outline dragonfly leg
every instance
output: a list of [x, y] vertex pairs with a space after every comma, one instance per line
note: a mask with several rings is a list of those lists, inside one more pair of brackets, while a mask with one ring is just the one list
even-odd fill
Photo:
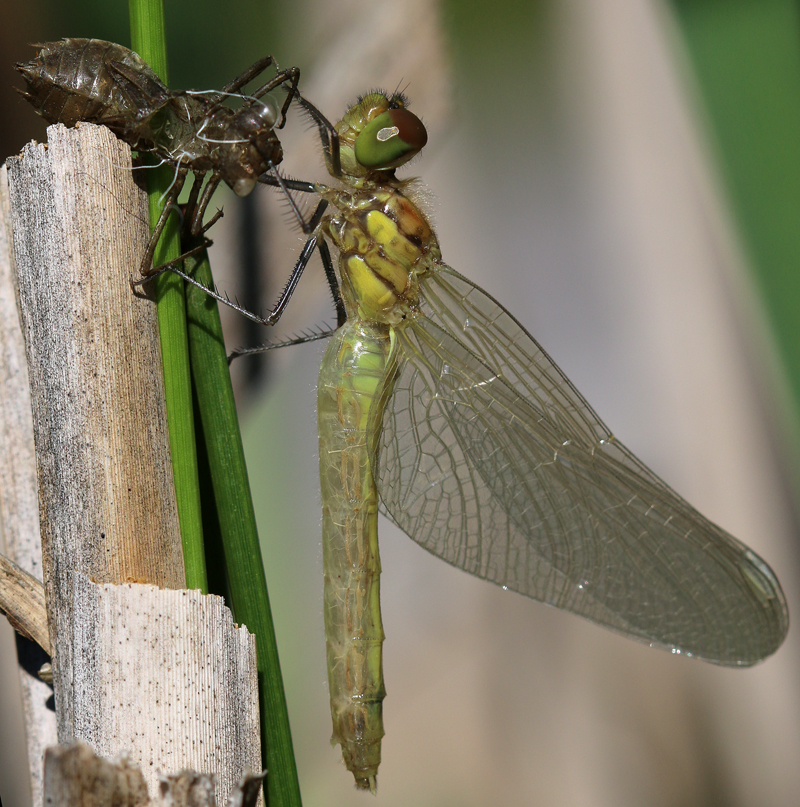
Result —
[[324, 329], [311, 331], [297, 337], [287, 340], [272, 342], [253, 347], [241, 348], [231, 351], [227, 357], [229, 366], [234, 359], [244, 356], [260, 354], [272, 350], [298, 345], [329, 338], [336, 333], [336, 329]]
[[216, 212], [209, 221], [202, 225], [200, 229], [198, 234], [202, 236], [216, 224], [224, 215], [224, 211], [220, 208]]
[[305, 230], [305, 234], [310, 234], [316, 229], [319, 224], [328, 205], [327, 200], [321, 200], [318, 204], [313, 215], [307, 224]]
[[275, 187], [286, 188], [296, 191], [306, 193], [316, 193], [315, 183], [283, 177], [278, 178], [269, 172], [265, 172], [258, 177], [258, 183], [269, 185]]
[[192, 280], [184, 273], [176, 268], [187, 258], [191, 257], [210, 247], [212, 243], [209, 239], [204, 239], [203, 243], [183, 253], [173, 260], [156, 268], [151, 272], [138, 280], [130, 279], [131, 288], [136, 292], [138, 288], [142, 287], [151, 281], [168, 271], [174, 272], [198, 286], [205, 289], [203, 286]]
[[289, 87], [286, 98], [281, 108], [281, 118], [280, 123], [275, 127], [280, 129], [284, 127], [289, 106], [295, 96], [299, 97], [297, 86], [299, 81], [300, 73], [299, 68], [292, 67], [279, 72], [269, 81], [256, 90], [252, 95], [253, 99], [258, 99], [276, 87], [282, 84], [289, 83]]
[[140, 267], [140, 273], [144, 278], [151, 274], [150, 269], [158, 241], [162, 234], [170, 213], [175, 209], [175, 204], [184, 184], [189, 168], [181, 167], [178, 171], [173, 185], [168, 194], [158, 219], [148, 242]]
[[205, 214], [206, 209], [214, 192], [222, 180], [220, 172], [213, 172], [210, 178], [203, 189], [196, 207], [191, 217], [190, 234], [194, 236], [199, 235], [202, 229], [203, 232], [221, 217], [216, 215], [206, 228], [202, 228], [202, 220]]
[[210, 93], [206, 96], [212, 104], [216, 104], [224, 100], [227, 95], [238, 92], [243, 87], [267, 69], [273, 62], [273, 56], [269, 55], [260, 59], [223, 87], [221, 91], [214, 93]]
[[296, 219], [304, 234], [309, 235], [316, 229], [328, 204], [325, 200], [320, 201], [310, 219], [307, 222], [291, 194], [289, 184], [282, 178], [275, 165], [270, 161], [269, 163], [271, 176], [274, 181], [269, 181], [263, 180], [264, 175], [260, 176], [260, 181], [277, 186], [282, 190]]
[[277, 323], [284, 312], [317, 245], [318, 237], [315, 235], [308, 239], [282, 292], [272, 310], [265, 316], [256, 315], [219, 292], [216, 288], [210, 288], [204, 285], [182, 270], [177, 268], [177, 264], [187, 257], [194, 254], [205, 248], [210, 242], [199, 246], [189, 251], [174, 261], [160, 267], [142, 280], [131, 284], [135, 287], [142, 285], [167, 271], [175, 273], [219, 302], [235, 310], [252, 321], [265, 326], [271, 326]]
[[[245, 107], [252, 105], [253, 101], [260, 98], [279, 85], [289, 82], [290, 86], [286, 99], [281, 109], [281, 121], [276, 128], [283, 128], [288, 108], [296, 93], [300, 72], [298, 68], [293, 67], [279, 72], [271, 79], [250, 95], [250, 100], [244, 103]], [[274, 63], [272, 56], [266, 56], [256, 62], [249, 68], [226, 85], [220, 92], [207, 95], [213, 105], [211, 111], [224, 100], [227, 95], [237, 92], [263, 72], [268, 67]]]
[[[130, 283], [135, 288], [167, 271], [172, 270], [187, 258], [210, 246], [212, 242], [206, 238], [203, 244], [183, 253], [176, 259], [147, 271], [150, 266], [158, 239], [163, 231], [169, 211], [176, 201], [185, 181], [188, 170], [183, 168], [172, 189], [167, 203], [162, 211], [149, 243], [140, 273], [143, 279]], [[222, 210], [218, 211], [206, 225], [202, 226], [203, 216], [213, 193], [220, 181], [219, 177], [214, 173], [201, 194], [200, 191], [206, 172], [197, 172], [194, 177], [186, 207], [184, 219], [184, 236], [202, 235], [222, 217]]]
[[319, 240], [317, 235], [312, 235], [307, 241], [283, 290], [277, 302], [268, 316], [264, 324], [274, 325], [280, 318], [284, 312], [292, 295], [298, 284], [301, 277], [311, 258]]
[[[334, 328], [308, 332], [292, 339], [278, 342], [270, 342], [263, 345], [235, 350], [228, 355], [229, 364], [236, 358], [247, 355], [253, 355], [276, 349], [315, 341], [331, 337], [335, 332]], [[331, 292], [335, 303], [337, 315], [337, 330], [346, 322], [346, 312], [341, 295], [338, 281], [334, 269], [329, 248], [324, 238], [319, 238], [316, 245], [321, 257]]]
[[337, 177], [342, 177], [340, 154], [340, 146], [338, 133], [333, 125], [322, 113], [319, 109], [297, 92], [296, 96], [299, 104], [306, 110], [316, 124], [318, 129], [323, 150], [330, 163], [330, 169], [332, 174]]
[[334, 302], [336, 310], [337, 320], [337, 328], [342, 327], [346, 323], [347, 316], [340, 290], [338, 279], [337, 279], [328, 245], [324, 239], [320, 239], [317, 246], [323, 265], [325, 273]]
[[191, 235], [191, 226], [197, 207], [197, 202], [200, 190], [204, 180], [206, 171], [194, 172], [193, 182], [184, 210], [184, 235]]

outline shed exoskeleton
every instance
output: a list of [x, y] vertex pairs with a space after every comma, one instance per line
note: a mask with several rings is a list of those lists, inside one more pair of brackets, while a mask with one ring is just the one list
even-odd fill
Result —
[[[154, 153], [175, 168], [176, 175], [141, 262], [141, 275], [148, 276], [156, 245], [190, 170], [196, 175], [187, 206], [186, 231], [195, 237], [212, 225], [219, 214], [203, 227], [203, 218], [211, 197], [221, 181], [227, 183], [239, 197], [251, 193], [262, 175], [272, 174], [271, 184], [282, 184], [276, 170], [284, 155], [275, 128], [282, 128], [287, 110], [297, 90], [299, 68], [281, 70], [250, 94], [243, 96], [243, 103], [237, 110], [224, 104], [227, 98], [238, 95], [243, 87], [263, 73], [274, 62], [271, 56], [263, 57], [219, 91], [169, 90], [140, 55], [121, 45], [97, 39], [68, 38], [40, 45], [35, 59], [15, 65], [26, 81], [27, 89], [20, 92], [48, 122], [72, 126], [81, 121], [105, 125], [135, 150]], [[266, 94], [283, 84], [289, 87], [280, 111]]]

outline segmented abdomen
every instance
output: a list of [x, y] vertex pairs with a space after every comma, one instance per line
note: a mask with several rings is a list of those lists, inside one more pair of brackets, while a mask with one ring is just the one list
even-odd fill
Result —
[[333, 726], [333, 741], [341, 744], [344, 761], [359, 787], [374, 790], [383, 734], [382, 703], [385, 693], [382, 670], [382, 644], [384, 639], [379, 602], [380, 565], [377, 534], [378, 496], [370, 463], [367, 429], [369, 418], [381, 414], [373, 410], [387, 397], [381, 393], [390, 340], [387, 328], [350, 319], [333, 337], [321, 365], [318, 392], [318, 412], [320, 447], [320, 467], [323, 513], [324, 605], [330, 697]]
[[79, 120], [105, 125], [135, 147], [131, 140], [134, 121], [154, 112], [170, 100], [170, 92], [148, 65], [134, 52], [120, 45], [96, 39], [67, 38], [58, 42], [46, 43], [32, 61], [16, 66], [28, 85], [25, 96], [48, 122], [74, 126]]

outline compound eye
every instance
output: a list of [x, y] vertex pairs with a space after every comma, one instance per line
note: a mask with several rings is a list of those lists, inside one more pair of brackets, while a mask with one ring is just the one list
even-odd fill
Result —
[[249, 195], [252, 192], [256, 185], [256, 179], [240, 178], [235, 181], [232, 187], [237, 196], [242, 197]]
[[270, 129], [274, 127], [278, 119], [279, 113], [277, 104], [271, 96], [266, 96], [260, 100], [260, 102], [253, 107], [253, 111], [257, 111], [259, 119], [262, 121], [262, 125], [268, 126]]
[[358, 136], [355, 143], [355, 158], [365, 168], [376, 170], [388, 170], [402, 165], [418, 153], [427, 142], [427, 132], [421, 120], [407, 109], [397, 108], [385, 111], [371, 120]]
[[276, 104], [271, 98], [267, 97], [263, 102], [257, 102], [251, 107], [240, 112], [237, 116], [237, 125], [240, 132], [245, 135], [251, 135], [270, 130], [273, 128], [278, 118], [278, 110]]

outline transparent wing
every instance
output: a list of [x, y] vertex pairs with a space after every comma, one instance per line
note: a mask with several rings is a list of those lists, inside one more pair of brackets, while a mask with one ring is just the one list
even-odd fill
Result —
[[672, 648], [722, 664], [749, 665], [778, 648], [789, 626], [785, 599], [774, 574], [758, 556], [693, 509], [619, 443], [539, 345], [497, 301], [446, 266], [421, 281], [425, 316], [398, 330], [394, 382], [387, 391], [374, 465], [384, 513], [423, 547], [457, 567], [640, 640]]

